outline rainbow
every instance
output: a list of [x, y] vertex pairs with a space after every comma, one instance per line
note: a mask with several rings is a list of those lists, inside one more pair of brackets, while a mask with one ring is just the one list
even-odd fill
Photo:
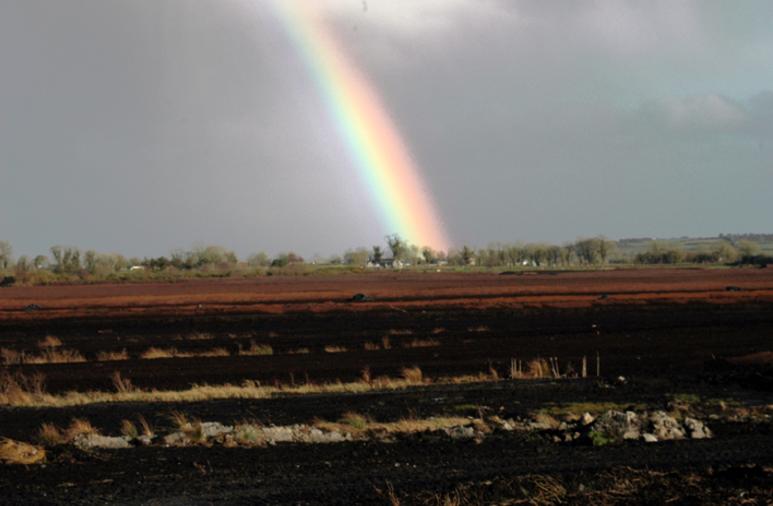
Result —
[[386, 231], [397, 234], [413, 244], [447, 251], [449, 245], [448, 238], [430, 194], [426, 191], [419, 169], [375, 88], [351, 60], [313, 5], [318, 5], [317, 0], [271, 0], [282, 24], [301, 55], [325, 102], [330, 116], [351, 158], [351, 162], [356, 166], [380, 214]]

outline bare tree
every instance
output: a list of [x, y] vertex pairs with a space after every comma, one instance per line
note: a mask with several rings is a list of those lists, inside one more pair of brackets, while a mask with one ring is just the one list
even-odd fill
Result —
[[399, 260], [403, 259], [408, 251], [409, 247], [407, 243], [397, 234], [393, 234], [385, 237], [386, 242], [391, 251], [394, 260]]
[[4, 241], [0, 241], [0, 270], [5, 270], [9, 268], [12, 262], [12, 258], [13, 250], [10, 242], [2, 240]]

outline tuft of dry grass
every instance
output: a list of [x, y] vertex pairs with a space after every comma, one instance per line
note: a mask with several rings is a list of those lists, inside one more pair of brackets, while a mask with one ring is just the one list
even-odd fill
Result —
[[103, 362], [112, 361], [124, 361], [129, 359], [129, 355], [126, 349], [120, 351], [98, 352], [96, 356], [97, 361]]
[[66, 431], [66, 440], [71, 441], [80, 435], [96, 434], [97, 431], [91, 424], [88, 420], [77, 418], [73, 418], [70, 425]]
[[408, 382], [412, 384], [420, 384], [424, 381], [423, 374], [420, 368], [416, 366], [411, 367], [401, 368], [401, 376]]
[[114, 371], [112, 378], [112, 382], [117, 393], [128, 393], [133, 392], [136, 390], [129, 378], [125, 378], [121, 375], [120, 371]]
[[446, 329], [441, 327], [436, 327], [438, 328], [434, 328], [431, 332], [434, 336], [435, 335], [441, 334], [446, 332]]
[[139, 432], [135, 424], [129, 420], [125, 419], [121, 421], [121, 434], [129, 438], [134, 439], [139, 436]]
[[140, 358], [150, 360], [154, 359], [173, 358], [178, 356], [178, 352], [176, 348], [163, 348], [151, 347], [145, 351], [140, 354]]
[[178, 429], [184, 433], [191, 441], [200, 442], [206, 439], [204, 436], [201, 421], [197, 419], [189, 420], [184, 413], [175, 410], [171, 412], [169, 416], [171, 421], [175, 424]]
[[227, 349], [222, 347], [218, 347], [200, 352], [196, 352], [192, 354], [192, 356], [199, 357], [224, 357], [231, 356]]
[[251, 340], [249, 349], [239, 349], [239, 355], [244, 356], [258, 356], [273, 355], [274, 351], [270, 345], [262, 344], [258, 344], [253, 340]]
[[381, 348], [377, 343], [369, 342], [365, 342], [363, 346], [365, 351], [377, 351], [381, 349]]
[[345, 412], [339, 421], [339, 423], [349, 426], [357, 430], [361, 431], [366, 429], [370, 421], [365, 417], [355, 412]]
[[421, 348], [436, 347], [440, 346], [440, 341], [433, 339], [414, 339], [403, 343], [403, 348]]
[[323, 350], [327, 353], [341, 353], [349, 351], [346, 347], [334, 345], [326, 345]]
[[4, 365], [16, 365], [24, 363], [24, 353], [16, 350], [4, 348], [0, 348], [0, 358]]
[[[181, 390], [145, 390], [133, 386], [122, 377], [114, 392], [101, 391], [69, 392], [55, 395], [46, 393], [44, 389], [44, 377], [38, 374], [28, 377], [18, 374], [0, 373], [0, 406], [49, 407], [57, 408], [102, 403], [146, 402], [169, 403], [199, 402], [216, 399], [263, 399], [278, 396], [350, 393], [360, 393], [374, 391], [394, 391], [422, 385], [429, 383], [418, 367], [402, 369], [402, 378], [393, 378], [382, 376], [366, 381], [370, 374], [363, 376], [363, 380], [346, 383], [340, 382], [316, 384], [310, 383], [286, 385], [278, 383], [268, 386], [262, 386], [259, 382], [246, 380], [240, 385], [227, 384], [215, 385], [197, 385]], [[488, 372], [475, 375], [455, 376], [434, 378], [432, 383], [444, 385], [487, 382], [493, 380]]]
[[51, 423], [43, 423], [38, 432], [38, 439], [47, 446], [55, 446], [66, 442], [66, 438], [60, 428]]
[[174, 410], [169, 413], [169, 418], [172, 423], [180, 430], [184, 430], [186, 428], [190, 427], [191, 423], [190, 422], [185, 414], [176, 410]]
[[52, 364], [75, 363], [81, 363], [86, 362], [85, 357], [77, 350], [68, 349], [46, 348], [38, 355], [25, 355], [23, 361], [26, 364]]
[[391, 344], [389, 336], [383, 336], [382, 339], [382, 346], [384, 350], [388, 350], [391, 349]]
[[532, 378], [537, 379], [543, 378], [548, 376], [551, 370], [550, 366], [546, 360], [539, 358], [541, 359], [534, 359], [528, 362], [527, 366], [528, 376]]
[[481, 333], [490, 331], [490, 327], [483, 325], [478, 325], [480, 326], [469, 327], [468, 330], [470, 332]]
[[142, 430], [143, 435], [150, 437], [154, 437], [154, 431], [152, 427], [143, 415], [137, 415], [138, 421]]
[[202, 351], [180, 351], [176, 348], [172, 347], [168, 348], [162, 348], [152, 347], [144, 351], [140, 356], [140, 358], [150, 360], [156, 359], [179, 358], [210, 357], [220, 357], [231, 356], [227, 349], [220, 347]]
[[45, 393], [44, 376], [38, 372], [28, 376], [18, 372], [14, 374], [3, 371], [0, 375], [0, 404], [13, 405], [22, 405], [31, 402]]
[[310, 353], [310, 349], [306, 347], [302, 347], [300, 348], [292, 349], [287, 351], [287, 354], [308, 354]]
[[0, 440], [0, 461], [7, 464], [14, 464], [29, 465], [41, 463], [45, 461], [46, 453], [44, 449], [27, 443], [17, 441], [10, 439], [4, 438]]
[[62, 341], [58, 338], [52, 335], [48, 335], [43, 339], [37, 342], [37, 348], [43, 349], [50, 348], [54, 348], [62, 346]]
[[213, 340], [214, 336], [209, 333], [195, 332], [191, 334], [189, 334], [186, 338], [187, 340], [194, 341]]

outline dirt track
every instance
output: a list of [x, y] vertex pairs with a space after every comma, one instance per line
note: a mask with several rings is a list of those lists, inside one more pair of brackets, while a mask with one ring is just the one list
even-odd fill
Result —
[[[430, 377], [495, 371], [504, 378], [512, 358], [558, 357], [563, 367], [599, 353], [602, 377], [579, 381], [502, 381], [469, 385], [429, 386], [398, 392], [280, 398], [255, 401], [224, 400], [187, 404], [97, 405], [62, 409], [0, 408], [0, 435], [28, 440], [43, 421], [64, 425], [73, 417], [85, 417], [107, 434], [116, 434], [121, 420], [142, 414], [159, 428], [169, 424], [169, 411], [180, 410], [193, 417], [230, 423], [245, 418], [280, 424], [307, 422], [317, 417], [333, 420], [350, 410], [381, 420], [457, 414], [471, 406], [516, 417], [556, 404], [579, 402], [610, 402], [664, 409], [674, 393], [759, 406], [773, 403], [770, 366], [734, 367], [726, 359], [770, 350], [773, 333], [773, 270], [741, 270], [654, 270], [524, 275], [377, 274], [366, 276], [275, 278], [205, 281], [157, 285], [68, 286], [0, 289], [0, 348], [35, 353], [46, 334], [59, 337], [64, 348], [80, 351], [87, 363], [8, 365], [9, 371], [43, 372], [49, 392], [112, 388], [111, 375], [117, 370], [143, 388], [183, 388], [193, 384], [243, 381], [295, 383], [358, 379], [366, 366], [375, 375], [397, 375], [402, 367], [417, 365]], [[539, 439], [515, 437], [495, 438], [478, 445], [417, 437], [391, 444], [361, 443], [307, 447], [288, 445], [253, 450], [214, 448], [163, 449], [153, 448], [86, 454], [57, 451], [46, 469], [0, 468], [0, 484], [10, 505], [24, 499], [94, 503], [102, 501], [138, 503], [158, 497], [157, 504], [207, 504], [221, 499], [228, 503], [387, 503], [375, 490], [391, 482], [407, 504], [424, 492], [447, 491], [459, 482], [494, 483], [527, 473], [542, 473], [568, 483], [594, 483], [596, 472], [625, 466], [697, 473], [713, 484], [719, 464], [731, 466], [730, 474], [771, 465], [773, 442], [770, 426], [735, 423], [715, 424], [717, 440], [601, 448], [557, 446]], [[144, 359], [140, 357], [150, 346], [194, 353], [223, 347], [228, 357]], [[745, 483], [739, 480], [721, 483], [699, 500], [721, 503]], [[97, 352], [127, 350], [127, 360], [95, 363]], [[273, 355], [237, 356], [252, 343], [271, 347]], [[365, 293], [373, 300], [357, 303], [348, 301], [354, 293]], [[614, 377], [625, 375], [627, 383], [615, 386]], [[29, 304], [38, 304], [40, 310], [24, 311]]]

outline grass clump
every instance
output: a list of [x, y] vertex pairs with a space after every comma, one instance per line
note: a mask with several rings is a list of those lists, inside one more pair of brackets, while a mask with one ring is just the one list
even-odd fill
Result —
[[129, 420], [125, 419], [121, 421], [121, 434], [131, 439], [136, 439], [140, 435], [139, 431], [134, 423]]
[[38, 355], [25, 356], [23, 361], [27, 364], [52, 364], [75, 363], [81, 363], [86, 362], [85, 358], [79, 351], [70, 349], [46, 348]]
[[51, 423], [43, 423], [38, 432], [38, 439], [47, 446], [54, 446], [62, 444], [66, 442], [66, 436], [59, 427]]
[[250, 347], [246, 349], [239, 349], [239, 355], [246, 356], [262, 356], [273, 355], [274, 353], [272, 346], [265, 344], [259, 344], [254, 341], [250, 341]]
[[440, 341], [433, 339], [414, 339], [403, 343], [403, 348], [423, 348], [436, 347], [440, 346]]
[[96, 356], [96, 360], [101, 362], [116, 361], [125, 361], [129, 359], [129, 355], [126, 349], [122, 349], [124, 350], [118, 351], [98, 352]]
[[411, 367], [401, 368], [401, 376], [408, 382], [414, 384], [419, 384], [424, 382], [423, 374], [420, 368], [416, 366]]
[[359, 431], [362, 431], [366, 429], [369, 423], [367, 418], [357, 413], [353, 412], [345, 412], [339, 421], [340, 423], [351, 427]]
[[606, 436], [602, 433], [598, 431], [590, 431], [588, 434], [589, 437], [593, 446], [598, 447], [605, 446], [614, 442], [614, 441]]
[[73, 418], [70, 425], [66, 431], [66, 440], [70, 441], [74, 440], [77, 436], [84, 435], [95, 434], [98, 432], [91, 424], [88, 420], [77, 418]]
[[56, 337], [51, 335], [47, 335], [46, 337], [37, 343], [38, 348], [43, 349], [60, 347], [63, 343], [60, 339]]
[[7, 464], [14, 464], [29, 465], [41, 463], [45, 461], [46, 453], [44, 449], [30, 444], [5, 438], [0, 439], [0, 462]]

